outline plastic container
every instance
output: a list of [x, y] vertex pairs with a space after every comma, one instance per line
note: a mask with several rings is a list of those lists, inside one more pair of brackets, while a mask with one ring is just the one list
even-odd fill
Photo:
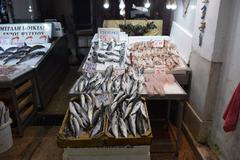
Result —
[[1, 126], [0, 127], [0, 153], [2, 153], [8, 150], [12, 147], [13, 143], [13, 139], [12, 135], [11, 126], [10, 124], [12, 123], [12, 119], [10, 118], [9, 117], [9, 121]]

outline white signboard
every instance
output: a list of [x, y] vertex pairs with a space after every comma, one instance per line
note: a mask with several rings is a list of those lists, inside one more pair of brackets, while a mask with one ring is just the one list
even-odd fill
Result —
[[48, 43], [49, 38], [53, 37], [52, 36], [52, 24], [50, 23], [23, 23], [21, 24], [1, 24], [0, 27], [0, 38], [2, 37], [6, 38], [7, 37], [10, 39], [12, 44], [21, 44], [25, 42], [29, 44], [40, 43]]
[[101, 42], [109, 42], [113, 40], [113, 41], [118, 42], [120, 41], [120, 28], [98, 28], [98, 36], [100, 37], [98, 37]]

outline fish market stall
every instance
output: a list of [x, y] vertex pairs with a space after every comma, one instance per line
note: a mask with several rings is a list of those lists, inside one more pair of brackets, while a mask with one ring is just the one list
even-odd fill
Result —
[[[69, 92], [69, 110], [66, 115], [58, 136], [58, 143], [60, 147], [69, 147], [76, 148], [87, 147], [122, 146], [130, 145], [131, 146], [147, 146], [151, 144], [152, 134], [148, 112], [145, 100], [178, 100], [178, 128], [176, 144], [176, 155], [179, 149], [183, 109], [184, 103], [187, 98], [187, 94], [174, 77], [173, 72], [184, 73], [188, 70], [187, 66], [177, 53], [177, 52], [171, 45], [168, 37], [147, 37], [140, 37], [138, 41], [133, 43], [133, 39], [137, 40], [137, 38], [132, 38], [129, 45], [130, 38], [122, 44], [118, 41], [112, 40], [116, 37], [110, 38], [107, 36], [115, 36], [110, 34], [106, 36], [110, 41], [106, 41], [99, 33], [94, 38], [92, 42], [92, 47], [86, 59], [80, 67], [81, 74], [79, 78], [72, 87]], [[149, 55], [147, 61], [152, 58], [150, 54], [154, 55], [160, 53], [158, 61], [163, 60], [162, 64], [158, 65], [153, 62], [150, 66], [148, 63], [143, 64], [146, 59], [138, 60], [138, 55]], [[121, 52], [115, 52], [114, 49], [119, 46], [123, 50], [124, 56], [124, 60], [120, 61], [122, 56]], [[116, 57], [116, 61], [108, 58], [112, 55]], [[145, 49], [149, 52], [155, 51], [153, 53], [142, 53]], [[122, 47], [127, 45], [127, 49]], [[144, 38], [144, 42], [140, 41]], [[109, 59], [110, 63], [106, 63]]]
[[[52, 38], [52, 23], [35, 23], [27, 24], [22, 24], [4, 24], [0, 26], [4, 29], [0, 31], [1, 46], [0, 44], [0, 65], [5, 66], [19, 65], [23, 65], [32, 68], [34, 71], [34, 77], [36, 81], [35, 89], [37, 98], [37, 108], [44, 108], [47, 104], [62, 82], [67, 72], [68, 68], [68, 63], [69, 49], [68, 51], [66, 36], [56, 38]], [[50, 39], [52, 40], [50, 44]]]
[[[44, 108], [58, 88], [64, 78], [67, 70], [68, 56], [68, 50], [66, 44], [66, 40], [65, 36], [56, 39], [51, 43], [49, 43], [49, 38], [51, 38], [51, 24], [45, 23], [34, 23], [32, 24], [7, 24], [1, 25], [0, 38], [0, 88], [1, 100], [3, 100], [10, 109], [13, 120], [13, 126], [20, 135], [23, 135], [23, 131], [25, 127], [31, 120], [35, 113], [37, 108]], [[34, 34], [31, 36], [25, 36], [30, 34]]]

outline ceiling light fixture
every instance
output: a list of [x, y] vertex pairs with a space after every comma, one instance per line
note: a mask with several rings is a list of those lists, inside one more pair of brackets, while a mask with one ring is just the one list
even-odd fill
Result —
[[167, 10], [171, 9], [171, 4], [170, 0], [167, 0], [166, 7], [166, 9], [169, 9]]
[[151, 4], [149, 1], [150, 0], [145, 0], [144, 8], [145, 6], [145, 8], [149, 8]]
[[33, 6], [29, 5], [28, 10], [29, 13], [32, 13], [32, 7]]
[[103, 5], [104, 8], [107, 9], [109, 8], [109, 0], [105, 0], [104, 4]]
[[171, 8], [172, 10], [176, 10], [177, 9], [177, 5], [176, 0], [172, 0]]
[[167, 0], [166, 7], [166, 9], [170, 9], [175, 10], [177, 9], [177, 5], [176, 0]]

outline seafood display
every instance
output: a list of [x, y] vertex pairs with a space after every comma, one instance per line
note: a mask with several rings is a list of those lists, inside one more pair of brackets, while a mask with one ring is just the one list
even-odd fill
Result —
[[108, 123], [107, 130], [110, 134], [116, 138], [123, 137], [127, 138], [130, 134], [131, 135], [135, 137], [138, 136], [142, 136], [146, 135], [147, 131], [149, 131], [150, 127], [148, 123], [149, 118], [145, 107], [145, 103], [139, 96], [135, 94], [131, 95], [128, 95], [123, 92], [119, 92], [114, 98], [114, 99], [112, 103], [109, 107], [107, 111]]
[[179, 66], [180, 62], [180, 58], [178, 54], [177, 53], [176, 48], [173, 44], [168, 41], [165, 40], [164, 42], [165, 42], [163, 46], [158, 46], [156, 41], [148, 41], [138, 42], [132, 43], [129, 47], [129, 51], [131, 56], [132, 64], [138, 66], [143, 66], [146, 68], [151, 67], [149, 68], [153, 68], [156, 66], [164, 66], [169, 70], [171, 71], [172, 70]]
[[79, 99], [73, 99], [73, 100], [69, 102], [69, 114], [70, 114], [67, 127], [66, 125], [65, 128], [65, 132], [66, 136], [70, 136], [79, 138], [83, 132], [85, 132], [89, 133], [92, 138], [96, 136], [99, 132], [103, 131], [104, 121], [105, 106], [101, 105], [103, 104], [97, 105], [100, 103], [98, 103], [94, 94], [81, 94]]
[[10, 117], [9, 113], [9, 109], [5, 106], [3, 102], [0, 101], [0, 126], [1, 126], [9, 121]]
[[124, 91], [128, 94], [141, 93], [143, 89], [144, 77], [144, 69], [140, 67], [138, 68], [131, 67], [127, 67], [122, 73], [118, 73], [116, 72], [118, 71], [114, 70], [113, 65], [109, 65], [105, 71], [105, 72], [101, 73], [97, 72], [98, 73], [88, 73], [81, 75], [79, 79], [76, 82], [71, 90], [72, 93], [87, 93], [91, 92], [98, 93], [117, 93], [120, 91]]
[[43, 56], [45, 53], [46, 52], [41, 50], [46, 48], [44, 47], [46, 46], [40, 45], [29, 46], [26, 44], [22, 45], [24, 46], [16, 47], [10, 47], [4, 50], [3, 48], [0, 48], [0, 60], [3, 61], [3, 65], [7, 65], [10, 61], [16, 61], [15, 64], [20, 64], [28, 60], [38, 57]]
[[103, 42], [100, 42], [96, 41], [98, 42], [93, 42], [92, 45], [91, 49], [88, 55], [86, 63], [87, 62], [89, 62], [94, 63], [98, 65], [103, 65], [106, 67], [109, 65], [113, 65], [120, 67], [124, 67], [125, 65], [128, 61], [125, 60], [126, 54], [125, 55], [126, 49], [126, 44], [125, 42], [119, 43], [117, 43], [113, 41], [111, 41], [107, 43]]

